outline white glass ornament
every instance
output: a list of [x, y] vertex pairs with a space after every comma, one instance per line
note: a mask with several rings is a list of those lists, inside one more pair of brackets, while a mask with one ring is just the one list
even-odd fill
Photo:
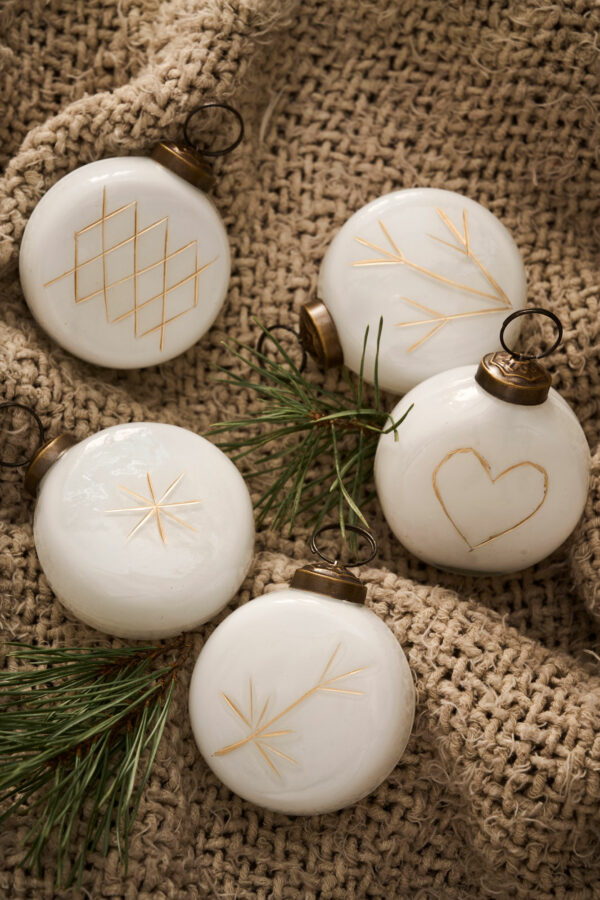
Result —
[[109, 427], [76, 444], [69, 435], [61, 435], [43, 447], [29, 467], [25, 482], [30, 492], [38, 491], [34, 523], [34, 540], [40, 563], [54, 593], [77, 618], [100, 631], [126, 638], [156, 639], [193, 629], [220, 611], [233, 598], [248, 570], [253, 553], [254, 527], [252, 504], [243, 479], [231, 461], [209, 441], [185, 429], [167, 424], [133, 423]]
[[[583, 430], [567, 402], [550, 385], [550, 376], [536, 360], [506, 350], [486, 355], [478, 366], [458, 367], [430, 378], [409, 392], [390, 414], [396, 418], [413, 405], [405, 427], [380, 439], [375, 460], [375, 477], [378, 496], [388, 524], [401, 543], [418, 558], [439, 567], [473, 573], [509, 573], [529, 567], [552, 553], [571, 534], [585, 506], [589, 482], [590, 452]], [[562, 331], [558, 319], [546, 311], [531, 309], [520, 314], [539, 312], [551, 316], [559, 326], [558, 345]]]
[[391, 773], [406, 747], [414, 719], [415, 695], [411, 673], [405, 655], [391, 632], [372, 611], [362, 605], [367, 589], [341, 567], [317, 565], [302, 568], [295, 573], [291, 587], [254, 599], [228, 616], [208, 639], [195, 665], [190, 690], [190, 719], [199, 750], [215, 774], [234, 792], [259, 806], [293, 815], [307, 815], [338, 810], [371, 793]]
[[[319, 301], [307, 304], [301, 311], [301, 333], [305, 345], [324, 366], [344, 363], [355, 372], [359, 372], [366, 326], [376, 333], [380, 317], [384, 322], [379, 355], [379, 385], [392, 392], [401, 395], [423, 380], [446, 369], [478, 361], [484, 353], [498, 345], [497, 336], [502, 320], [512, 311], [524, 306], [526, 298], [526, 275], [519, 251], [509, 232], [494, 215], [478, 203], [452, 191], [418, 188], [389, 193], [364, 206], [345, 223], [325, 254], [319, 276]], [[366, 347], [364, 380], [374, 381], [375, 344]]]
[[139, 368], [164, 362], [187, 350], [208, 330], [221, 309], [226, 294], [230, 272], [229, 244], [221, 217], [211, 199], [203, 192], [213, 180], [207, 163], [187, 145], [160, 143], [154, 148], [153, 158], [135, 157], [103, 159], [83, 166], [59, 180], [36, 206], [25, 229], [20, 252], [20, 278], [27, 305], [42, 328], [63, 347], [78, 357], [98, 365], [117, 368]]

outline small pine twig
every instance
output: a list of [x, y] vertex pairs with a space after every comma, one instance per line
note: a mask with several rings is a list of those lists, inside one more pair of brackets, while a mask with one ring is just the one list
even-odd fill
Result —
[[[245, 438], [222, 441], [216, 444], [236, 461], [257, 453], [256, 468], [245, 475], [247, 479], [269, 476], [271, 482], [255, 503], [258, 527], [268, 521], [273, 530], [288, 525], [290, 533], [298, 516], [308, 514], [308, 523], [317, 529], [331, 511], [337, 509], [341, 531], [344, 536], [346, 523], [367, 522], [361, 508], [364, 503], [365, 487], [372, 475], [373, 463], [379, 437], [383, 434], [397, 431], [411, 408], [398, 421], [393, 421], [381, 406], [378, 379], [378, 361], [383, 320], [379, 322], [375, 361], [375, 400], [373, 406], [365, 406], [363, 400], [365, 387], [363, 372], [369, 329], [365, 333], [359, 375], [355, 381], [346, 373], [347, 393], [336, 393], [314, 385], [304, 376], [272, 332], [255, 319], [262, 331], [274, 345], [283, 359], [283, 363], [273, 361], [258, 350], [235, 340], [223, 342], [233, 356], [247, 365], [260, 380], [256, 381], [232, 373], [220, 366], [216, 367], [228, 377], [214, 379], [218, 383], [257, 394], [263, 402], [263, 409], [258, 414], [210, 426], [209, 437], [240, 429], [251, 432]], [[315, 468], [327, 460], [328, 464], [320, 474], [314, 475]]]
[[[117, 648], [48, 648], [17, 644], [9, 656], [29, 666], [0, 672], [0, 801], [6, 807], [0, 816], [0, 823], [27, 810], [37, 813], [25, 840], [26, 851], [20, 865], [41, 872], [41, 857], [51, 835], [55, 836], [57, 848], [57, 886], [80, 884], [87, 853], [99, 847], [107, 855], [113, 826], [120, 859], [127, 867], [129, 838], [162, 735], [172, 700], [177, 670], [187, 655], [188, 641], [182, 636], [164, 645]], [[88, 822], [69, 873], [67, 863], [80, 819]], [[175, 656], [157, 666], [160, 656]]]

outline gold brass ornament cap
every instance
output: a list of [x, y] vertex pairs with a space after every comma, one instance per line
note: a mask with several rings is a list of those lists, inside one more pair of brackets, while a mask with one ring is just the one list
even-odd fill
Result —
[[215, 182], [211, 163], [197, 152], [191, 145], [160, 141], [154, 146], [150, 155], [156, 161], [202, 191], [207, 192], [211, 189]]
[[365, 602], [367, 592], [367, 588], [361, 581], [342, 566], [323, 563], [319, 563], [301, 567], [294, 573], [290, 585], [293, 588], [315, 592], [340, 600], [344, 600], [361, 604]]
[[343, 351], [335, 324], [325, 304], [319, 300], [314, 300], [304, 305], [300, 311], [300, 339], [303, 346], [325, 369], [341, 365], [344, 361]]
[[32, 496], [36, 495], [39, 484], [46, 473], [55, 462], [68, 450], [78, 443], [77, 439], [69, 433], [63, 433], [46, 443], [38, 450], [26, 469], [24, 480], [25, 491]]
[[520, 405], [531, 406], [543, 404], [547, 398], [551, 385], [551, 377], [545, 368], [535, 359], [517, 359], [509, 352], [503, 350], [487, 354], [481, 361], [476, 372], [475, 379], [482, 388], [492, 395], [506, 402]]

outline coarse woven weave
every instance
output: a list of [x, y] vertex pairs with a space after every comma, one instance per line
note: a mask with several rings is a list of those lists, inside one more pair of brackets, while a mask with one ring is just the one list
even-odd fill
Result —
[[[552, 358], [556, 386], [576, 411], [593, 450], [598, 446], [600, 238], [598, 153], [600, 146], [600, 11], [593, 0], [537, 3], [530, 0], [305, 0], [5, 0], [0, 9], [0, 166], [2, 337], [0, 347], [3, 397], [34, 405], [51, 435], [68, 428], [81, 438], [100, 428], [132, 420], [167, 421], [201, 432], [211, 423], [254, 408], [251, 397], [208, 384], [212, 363], [232, 363], [220, 342], [229, 335], [251, 343], [257, 336], [251, 317], [297, 325], [299, 305], [315, 295], [318, 268], [328, 243], [347, 218], [364, 203], [392, 189], [423, 185], [461, 191], [491, 209], [513, 233], [527, 265], [530, 302], [554, 309], [565, 325], [565, 342]], [[187, 667], [140, 812], [125, 876], [113, 846], [107, 858], [93, 853], [82, 884], [88, 898], [260, 898], [370, 899], [600, 898], [600, 678], [596, 619], [600, 605], [600, 460], [597, 456], [588, 508], [577, 534], [551, 558], [516, 577], [470, 578], [442, 574], [410, 558], [379, 521], [380, 558], [362, 573], [370, 585], [369, 602], [398, 638], [408, 655], [417, 685], [418, 709], [415, 729], [402, 763], [374, 795], [338, 814], [296, 819], [264, 811], [233, 796], [210, 772], [196, 751], [186, 713]], [[156, 139], [177, 137], [188, 110], [210, 98], [232, 102], [244, 112], [248, 139], [219, 166], [215, 199], [230, 234], [234, 268], [226, 306], [210, 333], [178, 360], [140, 372], [115, 372], [91, 367], [58, 348], [33, 322], [20, 293], [16, 269], [19, 241], [32, 209], [52, 183], [79, 165], [113, 155], [147, 152]], [[10, 639], [87, 644], [98, 635], [66, 616], [39, 570], [32, 539], [33, 504], [25, 500], [17, 476], [3, 479], [1, 525], [2, 634]], [[235, 604], [288, 581], [296, 565], [308, 559], [307, 530], [297, 527], [292, 538], [259, 533], [255, 563]], [[73, 891], [56, 891], [52, 848], [41, 879], [17, 869], [27, 825], [10, 823], [0, 833], [1, 898], [72, 897]], [[214, 623], [194, 636], [198, 651]]]

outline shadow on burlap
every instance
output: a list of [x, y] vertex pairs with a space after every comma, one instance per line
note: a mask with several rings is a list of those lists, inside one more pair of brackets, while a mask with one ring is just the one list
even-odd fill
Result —
[[[254, 409], [252, 398], [207, 384], [212, 364], [231, 362], [220, 342], [227, 336], [254, 341], [252, 317], [296, 324], [299, 305], [314, 295], [319, 263], [335, 231], [360, 205], [389, 190], [413, 186], [446, 187], [486, 204], [514, 234], [527, 264], [530, 301], [556, 310], [565, 325], [565, 343], [552, 359], [556, 386], [574, 407], [593, 449], [598, 445], [598, 150], [600, 143], [598, 32], [600, 14], [593, 3], [451, 2], [444, 0], [280, 3], [263, 0], [53, 0], [49, 3], [6, 0], [0, 12], [2, 88], [0, 117], [2, 310], [2, 397], [34, 404], [51, 434], [70, 428], [80, 437], [118, 422], [145, 419], [171, 422], [202, 432], [209, 423]], [[364, 571], [373, 608], [393, 630], [409, 656], [419, 698], [415, 730], [401, 764], [373, 796], [338, 814], [294, 819], [260, 810], [232, 795], [212, 775], [196, 752], [186, 715], [187, 667], [140, 812], [125, 876], [113, 846], [107, 859], [92, 854], [82, 885], [90, 898], [482, 898], [591, 898], [599, 896], [600, 690], [595, 622], [600, 551], [600, 473], [596, 467], [588, 507], [577, 535], [553, 557], [519, 576], [475, 579], [441, 574], [406, 555], [374, 512], [381, 552], [378, 567]], [[220, 166], [215, 198], [230, 234], [234, 263], [227, 305], [210, 333], [180, 359], [142, 372], [105, 372], [74, 359], [52, 343], [33, 322], [20, 295], [15, 266], [23, 227], [36, 202], [57, 179], [82, 163], [111, 155], [145, 153], [156, 139], [177, 137], [191, 107], [209, 98], [235, 101], [246, 117], [249, 138]], [[95, 633], [66, 617], [40, 572], [32, 544], [32, 504], [25, 500], [16, 477], [3, 481], [0, 535], [3, 634], [13, 639], [75, 644], [95, 640]], [[236, 604], [289, 580], [297, 562], [308, 559], [307, 532], [299, 527], [292, 538], [260, 533], [256, 561]], [[52, 851], [39, 880], [16, 867], [27, 825], [6, 825], [0, 837], [0, 894], [7, 898], [71, 897], [73, 892], [55, 892]], [[211, 623], [195, 637], [197, 651], [215, 625]]]

